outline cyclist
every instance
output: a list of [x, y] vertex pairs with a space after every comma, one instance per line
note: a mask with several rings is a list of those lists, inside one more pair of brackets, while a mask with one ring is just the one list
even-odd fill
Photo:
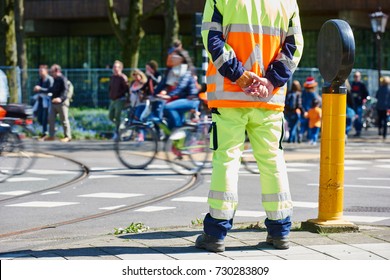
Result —
[[190, 111], [198, 112], [198, 110], [200, 101], [192, 98], [197, 97], [198, 91], [196, 80], [194, 77], [185, 58], [179, 50], [177, 52], [179, 63], [170, 70], [178, 77], [176, 84], [168, 89], [161, 90], [157, 95], [157, 97], [167, 100], [167, 103], [164, 108], [164, 116], [167, 118], [168, 128], [172, 130], [174, 128], [183, 126], [185, 119], [185, 114]]

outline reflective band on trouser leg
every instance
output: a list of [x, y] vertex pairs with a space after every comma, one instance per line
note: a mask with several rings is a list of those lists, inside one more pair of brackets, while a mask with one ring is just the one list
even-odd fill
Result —
[[213, 168], [208, 202], [211, 216], [216, 219], [229, 220], [233, 218], [237, 208], [238, 198], [237, 192], [238, 174], [240, 166], [240, 160], [245, 138], [245, 128], [248, 118], [246, 113], [248, 109], [232, 108], [219, 108], [218, 111], [220, 114], [213, 114], [211, 119], [216, 123], [218, 147], [213, 153]]
[[268, 219], [273, 220], [281, 220], [292, 215], [292, 202], [289, 189], [289, 185], [286, 167], [283, 152], [280, 146], [281, 138], [283, 134], [283, 113], [261, 109], [254, 109], [248, 124], [248, 135], [251, 141], [254, 154], [259, 166], [262, 191], [262, 198], [263, 206], [266, 212]]

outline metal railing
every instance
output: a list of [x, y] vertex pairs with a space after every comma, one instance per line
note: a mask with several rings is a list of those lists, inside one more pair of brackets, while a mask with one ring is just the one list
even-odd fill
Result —
[[[63, 69], [63, 72], [73, 84], [74, 90], [73, 100], [71, 104], [72, 107], [107, 108], [109, 104], [108, 89], [109, 81], [113, 71], [110, 69]], [[12, 74], [17, 76], [19, 97], [19, 101], [26, 100], [32, 102], [33, 88], [38, 82], [38, 69], [28, 69], [28, 79], [26, 82], [26, 89], [22, 97], [21, 84], [21, 71], [18, 67], [15, 72], [9, 67], [0, 67], [0, 101], [5, 100], [8, 93], [8, 86], [5, 78]], [[324, 82], [317, 68], [298, 68], [289, 82], [290, 86], [292, 79], [300, 81], [302, 85], [308, 76], [313, 76], [318, 83], [318, 90], [320, 93]], [[377, 90], [378, 72], [374, 69], [353, 69], [351, 76], [355, 70], [359, 70], [362, 74], [362, 80], [367, 86], [370, 95], [375, 96]], [[382, 75], [390, 75], [390, 71], [383, 70]], [[124, 73], [128, 75], [132, 69], [125, 69]], [[351, 82], [352, 77], [348, 78]]]

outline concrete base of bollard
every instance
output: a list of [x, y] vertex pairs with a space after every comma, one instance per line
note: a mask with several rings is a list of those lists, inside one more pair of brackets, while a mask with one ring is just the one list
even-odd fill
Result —
[[351, 232], [355, 232], [359, 231], [359, 227], [356, 225], [350, 222], [343, 220], [331, 220], [327, 221], [315, 219], [312, 219], [301, 223], [301, 229], [307, 231], [314, 233], [321, 233], [319, 234], [326, 233], [324, 234], [330, 233]]

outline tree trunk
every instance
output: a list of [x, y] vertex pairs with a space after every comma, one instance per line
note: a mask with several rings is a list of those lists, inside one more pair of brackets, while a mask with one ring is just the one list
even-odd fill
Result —
[[17, 54], [16, 39], [15, 28], [14, 5], [14, 0], [5, 0], [5, 15], [3, 19], [5, 23], [5, 39], [6, 43], [5, 54], [5, 60], [6, 66], [11, 67], [10, 71], [7, 71], [8, 80], [9, 84], [10, 98], [9, 102], [14, 103], [18, 102], [18, 98], [17, 69], [16, 70], [17, 64]]
[[[174, 40], [178, 39], [179, 29], [179, 23], [178, 14], [176, 6], [177, 0], [165, 0], [164, 3], [165, 8], [164, 9], [165, 31], [164, 42], [163, 46], [166, 52], [165, 51], [166, 56], [168, 50], [172, 45], [174, 41]], [[165, 56], [164, 61], [167, 60]]]
[[28, 75], [27, 70], [28, 66], [27, 63], [26, 46], [24, 38], [25, 38], [24, 27], [24, 0], [16, 0], [15, 7], [15, 29], [16, 33], [17, 51], [17, 59], [18, 65], [21, 70], [21, 79], [22, 101], [25, 103], [29, 103], [27, 91], [27, 85]]
[[114, 0], [106, 0], [107, 5], [108, 9], [108, 15], [111, 25], [116, 36], [122, 48], [122, 59], [125, 67], [135, 68], [138, 66], [139, 50], [141, 41], [144, 36], [144, 32], [141, 26], [142, 19], [143, 13], [143, 0], [129, 0], [129, 15], [124, 29], [121, 29], [120, 20], [115, 10], [114, 5]]
[[143, 29], [141, 25], [143, 18], [143, 0], [130, 0], [129, 11], [129, 15], [126, 26], [125, 37], [126, 46], [123, 48], [124, 52], [123, 55], [124, 59], [128, 59], [124, 63], [131, 68], [137, 68], [139, 59], [139, 51], [141, 42], [145, 34]]
[[0, 1], [0, 65], [5, 65], [5, 49], [6, 43], [5, 39], [6, 35], [5, 28], [5, 20], [3, 20], [3, 19], [5, 15], [5, 3], [4, 1]]

